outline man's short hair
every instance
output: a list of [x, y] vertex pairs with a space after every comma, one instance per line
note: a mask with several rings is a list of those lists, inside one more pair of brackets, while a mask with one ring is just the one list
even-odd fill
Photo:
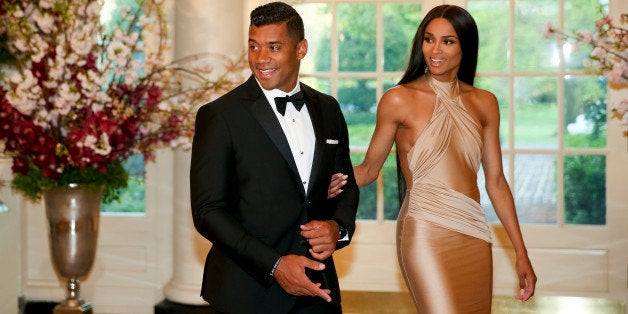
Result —
[[304, 39], [304, 27], [302, 18], [296, 10], [291, 6], [282, 2], [272, 2], [258, 7], [253, 10], [250, 15], [250, 25], [258, 27], [268, 25], [286, 23], [289, 36], [299, 42]]

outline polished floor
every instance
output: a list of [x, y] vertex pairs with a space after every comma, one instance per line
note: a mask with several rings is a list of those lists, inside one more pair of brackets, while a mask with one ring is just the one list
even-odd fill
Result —
[[[526, 303], [522, 303], [510, 296], [495, 296], [493, 300], [492, 313], [505, 314], [616, 314], [625, 314], [626, 302], [611, 300], [570, 297], [542, 296], [536, 296]], [[415, 310], [410, 297], [407, 293], [344, 291], [342, 295], [343, 310], [344, 314], [416, 314]]]

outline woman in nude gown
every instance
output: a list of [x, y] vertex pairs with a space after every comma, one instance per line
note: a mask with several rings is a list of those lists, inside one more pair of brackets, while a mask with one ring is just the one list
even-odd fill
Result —
[[[407, 188], [397, 223], [397, 243], [398, 259], [407, 285], [419, 313], [490, 313], [492, 294], [492, 260], [490, 231], [479, 201], [480, 195], [477, 184], [477, 173], [482, 163], [486, 180], [486, 189], [497, 214], [507, 232], [516, 253], [516, 270], [519, 280], [520, 291], [515, 298], [526, 301], [534, 294], [536, 279], [520, 230], [511, 192], [503, 174], [499, 133], [499, 112], [497, 100], [492, 93], [473, 87], [477, 61], [478, 35], [476, 24], [468, 12], [454, 5], [441, 5], [430, 11], [420, 24], [414, 39], [410, 63], [399, 85], [387, 91], [378, 104], [376, 127], [363, 163], [354, 167], [356, 180], [359, 186], [365, 186], [375, 180], [394, 142]], [[335, 181], [330, 188], [330, 196], [336, 193]]]

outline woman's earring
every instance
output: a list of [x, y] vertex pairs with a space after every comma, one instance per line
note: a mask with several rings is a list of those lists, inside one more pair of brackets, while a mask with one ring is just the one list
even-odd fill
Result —
[[428, 74], [429, 70], [428, 66], [426, 64], [424, 68], [424, 73], [427, 74]]

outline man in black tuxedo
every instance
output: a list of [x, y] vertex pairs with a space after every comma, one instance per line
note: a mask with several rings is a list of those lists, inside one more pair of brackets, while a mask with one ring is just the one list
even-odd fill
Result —
[[[339, 284], [332, 256], [333, 251], [349, 244], [354, 231], [359, 192], [353, 174], [349, 153], [347, 125], [336, 100], [298, 81], [300, 62], [307, 52], [302, 19], [292, 7], [284, 3], [274, 2], [259, 7], [251, 12], [248, 58], [253, 75], [244, 83], [220, 98], [200, 108], [197, 114], [191, 164], [191, 194], [193, 219], [196, 229], [213, 244], [206, 260], [201, 295], [216, 313], [341, 313]], [[336, 172], [344, 173], [346, 182], [340, 195], [328, 200], [327, 195], [331, 176]]]

